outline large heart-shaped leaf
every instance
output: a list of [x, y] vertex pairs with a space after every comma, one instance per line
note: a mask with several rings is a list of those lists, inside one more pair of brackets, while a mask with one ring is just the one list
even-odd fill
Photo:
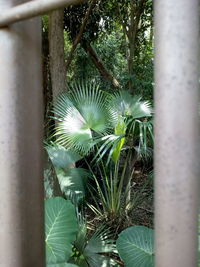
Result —
[[121, 232], [117, 241], [117, 247], [119, 254], [121, 258], [124, 262], [126, 267], [153, 267], [154, 265], [154, 255], [153, 234], [153, 230], [143, 226], [134, 226], [128, 228]]
[[77, 229], [78, 229], [75, 211], [75, 209], [71, 202], [60, 197], [55, 197], [57, 198], [52, 198], [45, 201], [45, 233], [46, 239], [45, 237], [46, 247], [46, 260], [47, 264], [57, 263], [60, 262], [64, 262], [68, 260], [72, 252], [72, 242], [76, 239]]

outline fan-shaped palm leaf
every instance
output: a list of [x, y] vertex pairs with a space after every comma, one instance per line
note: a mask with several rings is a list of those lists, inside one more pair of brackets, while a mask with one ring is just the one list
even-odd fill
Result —
[[[146, 101], [141, 101], [141, 97], [137, 96], [133, 96], [125, 91], [121, 91], [114, 94], [109, 100], [109, 105], [111, 110], [113, 110], [113, 114], [118, 114], [118, 121], [115, 120], [115, 127], [114, 129], [115, 135], [103, 136], [102, 141], [104, 137], [105, 142], [101, 144], [98, 153], [101, 159], [106, 153], [108, 156], [108, 163], [112, 154], [112, 159], [116, 162], [125, 143], [125, 139], [133, 138], [139, 140], [138, 151], [142, 155], [149, 156], [148, 143], [147, 136], [153, 136], [152, 129], [152, 124], [144, 118], [152, 116], [152, 111], [150, 107], [150, 103]], [[123, 138], [118, 138], [120, 136]]]
[[112, 96], [112, 97], [110, 101], [110, 105], [117, 114], [123, 116], [131, 116], [132, 119], [137, 119], [146, 117], [151, 116], [152, 112], [150, 105], [151, 104], [147, 101], [142, 101], [140, 96], [133, 96], [129, 93], [126, 91], [121, 91], [116, 93]]
[[[77, 240], [75, 242], [75, 246], [78, 251], [82, 256], [82, 258], [80, 266], [88, 266], [93, 267], [100, 266], [98, 267], [109, 266], [116, 266], [116, 263], [109, 257], [105, 255], [105, 253], [109, 253], [116, 252], [116, 247], [114, 243], [114, 240], [111, 239], [111, 234], [109, 229], [106, 229], [104, 225], [100, 226], [93, 234], [90, 238], [88, 238], [86, 225], [84, 222], [80, 223], [80, 229], [77, 236]], [[78, 262], [81, 259], [77, 259]]]
[[114, 117], [110, 111], [108, 107], [108, 100], [107, 96], [103, 91], [99, 90], [97, 86], [93, 83], [89, 84], [80, 84], [80, 83], [73, 86], [73, 90], [69, 92], [65, 92], [60, 95], [54, 109], [54, 112], [57, 117], [58, 123], [56, 133], [59, 137], [58, 138], [58, 142], [63, 145], [75, 148], [83, 153], [87, 153], [91, 149], [94, 144], [92, 141], [92, 131], [99, 133], [104, 133], [111, 127], [111, 123], [114, 119]]

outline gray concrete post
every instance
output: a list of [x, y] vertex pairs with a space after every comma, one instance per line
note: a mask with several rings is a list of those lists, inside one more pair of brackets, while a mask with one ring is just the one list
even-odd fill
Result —
[[[24, 22], [20, 22], [14, 25], [0, 29], [0, 266], [5, 267], [45, 267], [44, 258], [43, 203], [42, 153], [42, 86], [41, 77], [42, 73], [41, 68], [41, 31], [40, 22], [37, 18]], [[0, 0], [0, 10], [3, 12], [11, 7], [25, 1], [15, 0]]]
[[199, 0], [155, 0], [155, 48], [156, 57], [155, 64], [155, 177], [155, 207], [156, 213], [155, 217], [156, 233], [156, 267], [193, 267], [197, 266], [197, 222], [199, 187], [199, 140], [199, 119], [198, 115], [199, 95], [199, 86], [198, 82], [199, 72]]

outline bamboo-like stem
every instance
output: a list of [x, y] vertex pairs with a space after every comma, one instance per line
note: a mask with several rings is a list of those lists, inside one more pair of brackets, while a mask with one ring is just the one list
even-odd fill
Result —
[[35, 0], [33, 1], [28, 2], [10, 8], [6, 11], [5, 9], [1, 14], [0, 21], [0, 27], [4, 27], [14, 23], [17, 22], [45, 14], [54, 10], [72, 5], [76, 5], [85, 2], [85, 0]]

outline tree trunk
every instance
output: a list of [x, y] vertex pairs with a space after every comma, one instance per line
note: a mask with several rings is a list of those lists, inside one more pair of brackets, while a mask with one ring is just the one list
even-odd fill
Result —
[[80, 43], [81, 39], [88, 21], [93, 8], [94, 8], [95, 4], [95, 1], [97, 0], [92, 0], [89, 6], [84, 18], [83, 19], [80, 29], [73, 43], [73, 45], [70, 52], [68, 57], [67, 59], [66, 66], [67, 71], [69, 67], [72, 60], [78, 44]]
[[131, 23], [127, 24], [123, 22], [122, 23], [124, 33], [127, 35], [128, 43], [128, 49], [129, 51], [127, 59], [128, 67], [128, 71], [130, 78], [128, 85], [129, 90], [132, 91], [133, 91], [134, 87], [133, 81], [134, 69], [134, 65], [135, 49], [136, 45], [137, 37], [138, 26], [140, 21], [141, 16], [144, 10], [144, 5], [146, 0], [140, 0], [140, 1], [137, 7], [135, 3], [133, 0], [130, 4], [130, 22]]
[[93, 62], [95, 66], [98, 70], [102, 76], [102, 77], [111, 82], [112, 86], [115, 88], [119, 89], [120, 87], [120, 85], [116, 78], [110, 73], [108, 71], [104, 65], [103, 64], [101, 60], [96, 53], [90, 44], [84, 44], [83, 47], [88, 54], [90, 55]]
[[42, 38], [42, 57], [43, 77], [43, 89], [44, 109], [44, 139], [46, 140], [50, 135], [51, 134], [50, 130], [53, 126], [54, 129], [54, 120], [50, 120], [49, 117], [49, 112], [52, 107], [51, 108], [52, 98], [52, 93], [51, 80], [50, 73], [49, 54], [49, 45], [48, 32], [48, 28], [43, 27]]
[[53, 98], [53, 102], [54, 104], [59, 93], [66, 89], [66, 71], [64, 55], [64, 42], [63, 27], [63, 23], [64, 11], [62, 8], [61, 10], [57, 10], [52, 12], [49, 18], [49, 37], [50, 59], [50, 65], [51, 79]]

